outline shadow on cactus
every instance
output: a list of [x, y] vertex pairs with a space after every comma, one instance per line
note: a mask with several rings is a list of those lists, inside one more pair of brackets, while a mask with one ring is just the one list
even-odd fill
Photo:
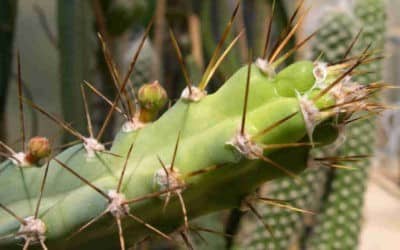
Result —
[[[142, 98], [139, 106], [125, 97], [123, 102], [121, 96], [129, 95], [125, 90], [140, 50], [134, 55], [129, 72], [122, 79], [108, 55], [109, 68], [119, 92], [113, 101], [105, 99], [111, 106], [101, 131], [95, 136], [91, 128], [90, 113], [86, 104], [86, 92], [82, 89], [89, 135], [85, 136], [78, 132], [70, 125], [28, 100], [20, 98], [77, 138], [77, 144], [47, 158], [46, 163], [41, 165], [26, 160], [28, 152], [17, 153], [6, 145], [9, 151], [3, 154], [10, 158], [1, 164], [0, 188], [0, 199], [3, 212], [0, 216], [1, 245], [17, 249], [21, 243], [25, 250], [33, 245], [54, 249], [125, 249], [144, 239], [149, 235], [174, 240], [169, 234], [175, 231], [181, 234], [188, 248], [192, 248], [188, 232], [197, 228], [190, 226], [190, 220], [212, 212], [246, 205], [257, 214], [251, 203], [254, 199], [249, 197], [264, 182], [284, 176], [290, 176], [301, 182], [298, 174], [307, 167], [309, 148], [334, 142], [340, 127], [349, 124], [349, 117], [365, 111], [372, 112], [382, 110], [382, 105], [368, 102], [367, 96], [386, 85], [375, 84], [368, 86], [358, 85], [348, 78], [357, 67], [370, 61], [370, 54], [367, 47], [360, 56], [340, 64], [325, 66], [308, 61], [299, 61], [277, 72], [277, 67], [296, 50], [292, 50], [279, 57], [288, 41], [298, 28], [305, 16], [301, 16], [267, 58], [266, 53], [253, 64], [251, 60], [228, 79], [216, 93], [207, 95], [207, 86], [215, 71], [237, 41], [237, 36], [222, 52], [225, 36], [219, 43], [200, 82], [195, 84], [187, 77], [187, 86], [180, 99], [156, 121], [151, 121], [158, 115], [142, 116], [144, 111], [157, 112], [165, 101], [163, 92], [157, 84], [139, 92]], [[108, 150], [101, 140], [111, 115], [116, 111], [121, 113], [127, 120]], [[224, 33], [228, 34], [235, 16], [234, 13]], [[266, 200], [273, 204], [278, 201]]]

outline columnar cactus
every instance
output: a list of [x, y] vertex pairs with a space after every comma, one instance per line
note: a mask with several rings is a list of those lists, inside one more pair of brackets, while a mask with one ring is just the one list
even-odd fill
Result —
[[[309, 249], [323, 249], [327, 248], [342, 249], [353, 249], [357, 246], [362, 223], [362, 218], [363, 198], [366, 188], [368, 177], [368, 171], [370, 164], [370, 160], [363, 160], [353, 164], [358, 168], [354, 171], [338, 170], [334, 170], [329, 192], [328, 192], [320, 214], [317, 219], [317, 224], [311, 237], [308, 244]], [[380, 0], [356, 0], [354, 6], [354, 12], [357, 20], [363, 28], [358, 46], [366, 46], [370, 43], [372, 48], [382, 52], [384, 48], [385, 26], [385, 18], [386, 14], [384, 1]], [[350, 154], [355, 154], [372, 155], [374, 148], [375, 135], [374, 131], [374, 119], [369, 118], [364, 120], [357, 121], [351, 125], [346, 133], [346, 139], [343, 146], [339, 149], [341, 153]], [[376, 61], [369, 64], [363, 65], [359, 70], [368, 74], [363, 73], [353, 78], [357, 81], [364, 84], [371, 82], [377, 82], [381, 80], [382, 62]]]
[[[360, 229], [359, 222], [361, 214], [362, 198], [365, 188], [367, 173], [364, 168], [368, 166], [368, 161], [361, 161], [353, 166], [363, 168], [355, 171], [320, 168], [307, 170], [302, 176], [306, 181], [298, 185], [292, 180], [287, 178], [275, 181], [266, 187], [265, 191], [261, 190], [263, 195], [282, 200], [290, 200], [294, 204], [303, 208], [318, 212], [322, 202], [323, 207], [322, 214], [317, 216], [319, 225], [313, 230], [309, 215], [294, 214], [284, 209], [262, 205], [258, 206], [265, 221], [274, 226], [276, 233], [275, 237], [265, 233], [262, 226], [257, 226], [251, 221], [244, 220], [242, 232], [242, 237], [237, 238], [238, 247], [257, 247], [262, 246], [269, 249], [286, 249], [292, 246], [300, 246], [305, 243], [311, 249], [333, 248], [337, 246], [329, 245], [327, 241], [337, 244], [344, 243], [337, 237], [347, 237], [351, 245], [340, 245], [346, 249], [355, 247], [357, 243], [356, 239]], [[356, 2], [354, 12], [351, 5], [346, 3], [327, 9], [326, 14], [322, 16], [322, 25], [313, 42], [313, 56], [319, 60], [322, 67], [325, 63], [334, 63], [361, 52], [369, 43], [374, 42], [372, 47], [382, 50], [384, 35], [384, 8], [381, 1], [360, 1]], [[335, 153], [334, 147], [321, 150], [314, 150], [314, 155], [356, 155], [372, 153], [374, 132], [371, 121], [360, 121], [351, 126], [346, 136], [347, 140], [342, 149]], [[360, 74], [352, 78], [359, 82], [364, 83], [380, 81], [381, 62], [373, 62], [359, 67]], [[339, 220], [354, 231], [342, 236], [343, 225], [336, 225]], [[333, 187], [326, 190], [328, 198], [321, 199], [326, 185], [331, 186], [331, 180], [326, 184], [327, 178], [333, 178]], [[308, 239], [308, 233], [310, 229], [315, 233], [321, 233]], [[338, 219], [339, 214], [344, 215], [346, 219]], [[331, 199], [335, 200], [335, 205], [331, 205]], [[361, 27], [363, 31], [360, 38], [360, 31]], [[347, 211], [339, 210], [339, 206]], [[331, 235], [338, 231], [339, 235]], [[330, 215], [325, 215], [328, 209]], [[324, 227], [329, 225], [329, 231]], [[346, 198], [348, 196], [353, 198], [351, 200]], [[354, 223], [347, 223], [350, 219]], [[349, 185], [354, 187], [348, 189]]]
[[17, 11], [17, 2], [13, 1], [8, 1], [3, 3], [0, 12], [0, 26], [2, 27], [0, 30], [0, 130], [0, 138], [5, 138], [6, 136], [5, 115], [7, 99], [8, 85], [9, 80], [11, 76], [12, 56], [15, 27], [15, 23]]
[[[10, 159], [0, 164], [0, 205], [4, 212], [0, 214], [0, 234], [5, 236], [0, 243], [11, 249], [22, 242], [25, 249], [39, 243], [43, 249], [115, 249], [119, 246], [124, 249], [150, 234], [155, 234], [170, 240], [169, 233], [177, 230], [184, 235], [191, 229], [190, 220], [212, 212], [246, 205], [257, 215], [252, 202], [256, 200], [270, 201], [264, 197], [250, 196], [263, 182], [285, 176], [290, 176], [301, 182], [298, 173], [305, 169], [309, 160], [308, 153], [311, 146], [315, 147], [332, 142], [337, 134], [338, 129], [346, 120], [336, 119], [338, 113], [345, 115], [377, 109], [366, 101], [357, 99], [368, 95], [381, 85], [376, 85], [372, 88], [347, 81], [347, 77], [353, 73], [354, 69], [369, 58], [367, 51], [352, 61], [324, 68], [321, 75], [319, 66], [310, 61], [298, 61], [278, 72], [277, 68], [287, 54], [279, 58], [280, 53], [299, 25], [294, 25], [293, 29], [268, 58], [262, 58], [241, 68], [215, 93], [207, 95], [206, 88], [213, 74], [239, 37], [234, 39], [223, 52], [219, 46], [199, 84], [189, 82], [180, 99], [156, 121], [137, 120], [137, 116], [124, 114], [127, 120], [113, 142], [112, 147], [108, 150], [101, 141], [101, 136], [107, 121], [98, 135], [94, 135], [90, 125], [88, 137], [72, 128], [69, 124], [46, 112], [40, 107], [29, 101], [25, 101], [68, 131], [80, 141], [79, 145], [72, 146], [53, 156], [43, 165], [24, 161], [26, 154], [24, 150], [18, 153], [8, 147], [9, 152], [5, 153]], [[115, 82], [120, 91], [112, 104], [111, 112], [118, 109], [117, 105], [129, 79], [128, 73], [121, 82]], [[90, 121], [89, 109], [84, 104], [88, 126]]]
[[[239, 236], [236, 240], [239, 249], [244, 247], [249, 248], [253, 247], [257, 248], [262, 246], [269, 249], [288, 249], [290, 246], [299, 244], [305, 229], [305, 225], [309, 214], [295, 213], [287, 209], [259, 204], [258, 208], [264, 219], [267, 222], [274, 228], [275, 236], [266, 234], [262, 225], [257, 224], [252, 220], [250, 215], [243, 220], [241, 227], [241, 232]], [[319, 31], [312, 42], [313, 46], [313, 57], [320, 61], [333, 62], [338, 62], [343, 58], [351, 43], [357, 30], [354, 25], [354, 20], [348, 16], [346, 12], [340, 8], [333, 8], [328, 14], [323, 17], [322, 24]], [[327, 169], [318, 167], [306, 170], [301, 176], [304, 181], [301, 183], [296, 183], [292, 178], [284, 178], [270, 183], [260, 190], [261, 194], [275, 199], [291, 201], [293, 205], [312, 211], [317, 211], [320, 204], [320, 200], [326, 183], [327, 175]], [[323, 153], [320, 149], [315, 149], [313, 155], [320, 157], [326, 155], [328, 149], [325, 149]], [[249, 237], [250, 234], [255, 237]]]

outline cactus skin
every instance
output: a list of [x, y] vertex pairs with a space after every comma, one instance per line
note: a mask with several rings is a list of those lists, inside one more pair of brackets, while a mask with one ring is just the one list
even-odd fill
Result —
[[[363, 196], [365, 191], [367, 178], [368, 160], [363, 160], [353, 165], [361, 169], [354, 171], [331, 169], [318, 169], [308, 170], [300, 176], [306, 181], [300, 185], [287, 178], [275, 181], [269, 185], [262, 195], [273, 198], [293, 201], [293, 204], [308, 209], [316, 211], [320, 208], [321, 212], [316, 219], [316, 225], [310, 224], [305, 216], [277, 208], [273, 208], [262, 205], [258, 207], [265, 221], [271, 225], [277, 234], [274, 241], [270, 235], [265, 233], [265, 229], [258, 224], [249, 226], [246, 220], [242, 228], [242, 239], [247, 237], [247, 241], [237, 238], [237, 248], [256, 249], [287, 249], [291, 247], [304, 247], [308, 249], [353, 249], [357, 247], [362, 214]], [[372, 47], [383, 50], [385, 12], [383, 2], [375, 0], [360, 0], [355, 3], [354, 9], [355, 15], [350, 15], [352, 9], [343, 9], [344, 6], [330, 9], [329, 13], [323, 17], [321, 31], [317, 34], [313, 47], [314, 58], [319, 57], [321, 61], [332, 63], [340, 61], [344, 56], [349, 46], [359, 29], [363, 26], [363, 32], [352, 53], [356, 55], [372, 42]], [[370, 119], [352, 124], [346, 133], [347, 140], [336, 154], [341, 155], [349, 155], [372, 154], [374, 142], [374, 120]], [[354, 77], [356, 81], [364, 84], [379, 81], [381, 77], [382, 64], [378, 61], [358, 67], [360, 71], [371, 71], [371, 74], [364, 74]], [[332, 155], [332, 150], [328, 149], [322, 150], [318, 149], [313, 152], [315, 154]], [[328, 185], [323, 200], [321, 200], [322, 190]], [[311, 236], [307, 234], [307, 226], [311, 226]]]
[[[258, 223], [254, 223], [253, 215], [246, 216], [243, 220], [239, 236], [236, 240], [236, 249], [288, 249], [292, 246], [299, 246], [302, 237], [305, 232], [308, 218], [311, 215], [300, 214], [289, 210], [262, 204], [258, 204], [257, 208], [262, 215], [265, 222], [271, 226], [275, 234], [274, 240], [266, 231], [264, 227]], [[265, 197], [269, 197], [275, 199], [291, 201], [294, 206], [313, 211], [317, 211], [321, 205], [321, 198], [326, 184], [328, 169], [323, 167], [315, 169], [308, 169], [300, 175], [304, 183], [296, 183], [292, 178], [284, 178], [272, 182], [266, 185], [266, 187], [260, 190], [260, 194]], [[347, 13], [340, 9], [333, 9], [329, 14], [324, 16], [320, 31], [316, 36], [313, 42], [313, 58], [320, 57], [320, 61], [333, 62], [341, 61], [357, 30], [354, 19], [348, 16]], [[312, 154], [316, 156], [323, 156], [329, 154], [329, 148], [314, 149]]]
[[[361, 230], [362, 218], [363, 197], [365, 192], [368, 178], [368, 171], [370, 164], [369, 160], [364, 160], [353, 164], [360, 169], [349, 172], [342, 170], [335, 170], [333, 173], [330, 192], [327, 194], [325, 203], [320, 214], [317, 219], [317, 224], [312, 235], [309, 240], [308, 245], [308, 249], [354, 249], [358, 246], [359, 235]], [[378, 0], [356, 0], [354, 7], [355, 14], [363, 28], [363, 32], [361, 36], [358, 51], [372, 42], [372, 47], [380, 50], [384, 50], [385, 24], [385, 18], [386, 14], [384, 1]], [[370, 155], [373, 153], [375, 137], [375, 132], [374, 118], [357, 122], [351, 125], [346, 132], [347, 139], [344, 144], [340, 149], [340, 152], [351, 155], [362, 154]], [[356, 81], [363, 83], [379, 81], [381, 78], [382, 62], [377, 61], [370, 64], [364, 65], [359, 70], [366, 70], [373, 73], [355, 77]]]
[[[236, 134], [240, 123], [243, 103], [230, 100], [242, 100], [243, 96], [248, 68], [244, 67], [235, 74], [214, 94], [208, 96], [196, 103], [189, 103], [181, 100], [176, 104], [157, 121], [140, 130], [128, 133], [120, 132], [114, 141], [111, 151], [125, 157], [130, 146], [134, 143], [134, 151], [129, 159], [122, 191], [128, 199], [159, 191], [154, 183], [154, 173], [161, 168], [156, 156], [168, 163], [171, 159], [178, 132], [182, 133], [176, 160], [176, 167], [184, 174], [214, 166], [221, 166], [211, 172], [185, 180], [191, 184], [182, 192], [190, 219], [216, 211], [240, 206], [241, 200], [263, 182], [285, 175], [281, 171], [259, 160], [241, 160], [240, 153], [225, 144]], [[85, 249], [96, 246], [100, 249], [115, 249], [118, 245], [115, 235], [115, 230], [109, 230], [111, 220], [108, 216], [79, 234], [73, 240], [65, 241], [66, 236], [106, 209], [106, 200], [92, 189], [61, 167], [53, 159], [49, 166], [48, 176], [39, 217], [47, 226], [46, 243], [50, 248]], [[302, 61], [292, 65], [280, 72], [275, 79], [269, 79], [254, 66], [251, 75], [246, 132], [253, 134], [299, 109], [297, 96], [282, 97], [278, 95], [275, 87], [280, 85], [280, 76], [296, 73], [298, 77], [305, 80], [302, 86], [311, 87], [315, 81], [312, 75], [313, 63]], [[28, 168], [20, 169], [7, 160], [0, 167], [3, 171], [0, 177], [0, 181], [3, 185], [0, 191], [0, 200], [23, 218], [33, 213], [32, 203], [38, 196], [38, 189], [43, 171], [39, 168]], [[99, 152], [89, 160], [81, 144], [64, 151], [55, 158], [63, 162], [106, 192], [115, 188], [124, 162], [124, 157], [120, 158]], [[164, 232], [169, 232], [177, 228], [183, 221], [179, 203], [175, 196], [162, 214], [163, 200], [155, 198], [131, 205], [132, 212]], [[259, 139], [268, 144], [296, 142], [307, 138], [303, 116], [299, 113]], [[276, 162], [297, 173], [305, 168], [309, 149], [304, 147], [281, 150], [266, 150], [265, 154]], [[142, 226], [124, 218], [125, 235], [132, 232], [126, 239], [127, 244], [131, 244], [150, 232]], [[0, 219], [0, 235], [17, 232], [19, 226], [18, 222], [7, 214], [2, 213]], [[321, 98], [316, 105], [321, 108], [332, 105], [332, 99]], [[2, 241], [1, 244], [13, 244], [15, 240]], [[23, 187], [23, 181], [29, 188], [26, 192]], [[310, 77], [304, 78], [299, 71]], [[25, 179], [20, 178], [23, 170]], [[10, 189], [15, 191], [10, 196]], [[32, 197], [31, 201], [25, 197]]]

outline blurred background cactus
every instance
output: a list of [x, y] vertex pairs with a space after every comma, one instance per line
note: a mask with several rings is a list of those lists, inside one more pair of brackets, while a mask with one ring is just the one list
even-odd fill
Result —
[[[51, 112], [60, 114], [80, 132], [86, 132], [85, 108], [81, 98], [81, 84], [86, 81], [112, 101], [118, 91], [113, 84], [113, 75], [109, 74], [110, 63], [103, 55], [104, 47], [99, 34], [107, 46], [109, 55], [122, 77], [128, 72], [133, 53], [139, 47], [148, 22], [154, 21], [154, 28], [146, 39], [131, 76], [132, 86], [123, 97], [140, 96], [161, 84], [167, 93], [156, 92], [167, 96], [174, 102], [186, 84], [169, 35], [169, 27], [174, 32], [192, 81], [198, 82], [221, 36], [237, 1], [233, 0], [210, 1], [154, 0], [138, 0], [39, 1], [35, 2], [0, 0], [0, 140], [13, 144], [19, 142], [20, 134], [16, 131], [18, 104], [15, 76], [16, 50], [20, 52], [23, 71], [24, 92], [32, 93], [32, 98]], [[312, 152], [317, 157], [338, 157], [342, 155], [373, 155], [376, 136], [381, 158], [376, 157], [354, 164], [355, 170], [340, 169], [324, 166], [317, 166], [301, 174], [301, 184], [287, 177], [268, 183], [258, 190], [259, 194], [274, 199], [286, 201], [292, 206], [305, 209], [306, 213], [267, 204], [257, 204], [256, 208], [265, 223], [271, 227], [272, 236], [252, 213], [238, 209], [216, 213], [198, 219], [193, 223], [203, 228], [213, 228], [215, 232], [194, 233], [191, 238], [195, 249], [357, 249], [360, 245], [360, 234], [372, 230], [364, 230], [363, 215], [370, 219], [363, 207], [366, 188], [370, 185], [369, 174], [397, 198], [394, 203], [397, 209], [400, 205], [399, 198], [400, 169], [398, 162], [400, 139], [398, 112], [392, 110], [382, 114], [381, 120], [363, 119], [352, 124], [337, 145]], [[319, 27], [319, 32], [291, 58], [310, 58], [319, 62], [335, 63], [361, 54], [370, 45], [377, 57], [384, 54], [385, 58], [360, 67], [354, 80], [362, 83], [379, 82], [386, 78], [395, 85], [399, 78], [397, 63], [400, 44], [400, 16], [393, 10], [400, 8], [398, 1], [370, 0], [325, 1], [305, 1], [305, 6], [314, 6], [302, 26], [289, 41], [288, 51]], [[287, 31], [288, 25], [293, 25], [291, 15], [301, 1], [269, 0], [243, 0], [228, 41], [245, 29], [245, 32], [219, 68], [208, 89], [212, 93], [241, 66], [248, 60], [250, 48], [258, 54], [263, 50], [268, 27], [268, 19], [274, 12], [270, 46], [270, 51]], [[87, 91], [95, 131], [99, 131], [110, 106], [97, 94]], [[67, 134], [60, 135], [59, 129], [40, 118], [36, 132], [47, 136], [58, 146], [73, 139]], [[140, 244], [143, 249], [180, 248], [176, 244], [166, 241], [147, 241]], [[149, 108], [143, 119], [153, 120], [170, 105], [162, 101], [155, 111]], [[105, 140], [110, 141], [118, 129], [115, 125], [123, 118], [113, 115], [111, 124], [105, 132]], [[385, 100], [388, 105], [400, 103], [395, 91], [384, 96], [373, 96]], [[29, 108], [25, 110], [27, 127], [34, 127], [36, 117]], [[362, 248], [379, 244], [369, 236], [361, 237]], [[369, 168], [375, 161], [387, 167]], [[301, 16], [308, 8], [303, 8], [297, 16]], [[400, 232], [398, 225], [391, 232]], [[370, 246], [362, 240], [371, 240]]]
[[0, 101], [0, 137], [4, 139], [6, 135], [5, 112], [5, 106], [7, 98], [7, 94], [9, 81], [11, 77], [13, 43], [15, 30], [15, 22], [17, 11], [17, 1], [2, 1], [2, 7], [0, 11]]

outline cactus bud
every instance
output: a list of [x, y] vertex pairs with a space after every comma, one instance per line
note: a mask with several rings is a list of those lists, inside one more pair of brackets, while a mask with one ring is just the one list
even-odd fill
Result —
[[166, 92], [164, 88], [160, 85], [158, 81], [154, 81], [153, 83], [144, 84], [139, 90], [138, 95], [138, 99], [142, 108], [146, 109], [150, 111], [159, 111], [166, 103], [168, 99], [167, 93]]
[[50, 142], [47, 138], [37, 136], [39, 137], [35, 137], [31, 138], [28, 144], [28, 151], [26, 156], [26, 160], [32, 164], [36, 164], [42, 159], [49, 156], [51, 152]]

